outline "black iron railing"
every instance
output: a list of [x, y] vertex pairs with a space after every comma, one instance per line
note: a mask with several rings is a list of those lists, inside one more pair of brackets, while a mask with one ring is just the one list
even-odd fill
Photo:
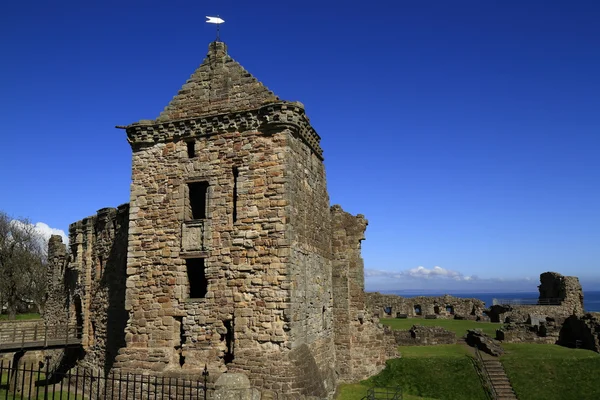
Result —
[[52, 373], [49, 369], [47, 361], [44, 368], [38, 365], [28, 364], [16, 367], [10, 363], [2, 361], [0, 365], [0, 400], [34, 399], [91, 400], [109, 399], [128, 400], [162, 400], [172, 399], [191, 400], [206, 399], [207, 394], [206, 387], [208, 372], [206, 368], [199, 379], [189, 379], [153, 376], [149, 375], [112, 373], [106, 376], [100, 373], [81, 368], [76, 368], [64, 373]]
[[365, 398], [367, 400], [399, 400], [403, 399], [401, 387], [372, 387], [367, 390], [367, 394]]
[[492, 399], [496, 399], [499, 397], [492, 382], [492, 380], [489, 372], [487, 369], [480, 352], [480, 351], [477, 345], [475, 348], [476, 357], [476, 361], [478, 365], [482, 372], [482, 377], [484, 380], [487, 388]]

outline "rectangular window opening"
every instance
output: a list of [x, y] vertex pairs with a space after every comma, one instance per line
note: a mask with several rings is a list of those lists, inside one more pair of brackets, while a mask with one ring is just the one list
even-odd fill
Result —
[[208, 182], [192, 182], [188, 183], [189, 201], [189, 219], [197, 220], [198, 219], [205, 219], [207, 214], [206, 211], [207, 202], [208, 186], [209, 188]]
[[193, 299], [205, 298], [208, 288], [208, 281], [206, 277], [205, 262], [204, 258], [195, 258], [193, 259], [187, 259], [186, 262], [187, 273], [189, 292], [189, 297]]
[[186, 141], [187, 148], [187, 152], [188, 158], [194, 158], [195, 156], [195, 142], [193, 141], [188, 141], [187, 143]]
[[234, 177], [233, 184], [233, 222], [235, 223], [237, 220], [237, 210], [238, 190], [238, 186], [237, 188], [238, 183], [239, 171], [237, 167], [233, 167], [233, 179]]

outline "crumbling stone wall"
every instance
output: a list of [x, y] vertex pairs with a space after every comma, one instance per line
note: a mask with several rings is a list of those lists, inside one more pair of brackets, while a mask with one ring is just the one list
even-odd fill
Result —
[[577, 277], [568, 277], [555, 272], [545, 272], [540, 275], [539, 296], [539, 300], [537, 305], [506, 305], [500, 304], [491, 306], [486, 312], [490, 317], [493, 322], [520, 323], [526, 323], [530, 315], [534, 315], [559, 319], [563, 319], [573, 315], [582, 316], [584, 312], [583, 297], [583, 292], [581, 286]]
[[482, 317], [485, 306], [484, 302], [478, 299], [472, 298], [460, 298], [448, 295], [436, 297], [420, 296], [410, 298], [394, 295], [383, 294], [376, 292], [367, 292], [366, 299], [367, 308], [375, 315], [382, 318], [395, 318], [399, 316], [416, 317], [430, 315], [434, 315], [438, 318], [468, 318], [475, 319]]
[[565, 320], [562, 326], [557, 343], [564, 346], [571, 347], [577, 347], [592, 350], [600, 353], [600, 318], [596, 315], [589, 313], [582, 316], [572, 315]]
[[385, 331], [379, 326], [377, 318], [373, 318], [367, 311], [365, 305], [364, 278], [364, 265], [360, 252], [361, 244], [368, 221], [361, 215], [354, 216], [342, 210], [341, 206], [335, 205], [331, 209], [331, 215], [333, 227], [333, 271], [334, 321], [337, 369], [341, 379], [348, 381], [354, 381], [363, 379], [378, 372], [384, 368], [386, 359], [395, 355], [395, 346], [393, 337], [389, 331]]
[[[133, 151], [127, 287], [125, 306], [130, 316], [126, 331], [126, 347], [121, 349], [115, 366], [122, 372], [145, 370], [167, 374], [197, 375], [206, 363], [213, 377], [227, 371], [247, 374], [252, 386], [286, 395], [327, 397], [334, 391], [336, 382], [333, 265], [332, 250], [332, 217], [330, 213], [320, 139], [310, 124], [301, 104], [280, 101], [228, 56], [224, 43], [212, 43], [205, 61], [156, 121], [142, 121], [125, 128]], [[370, 323], [369, 328], [356, 328], [354, 348], [369, 349], [368, 359], [378, 363], [374, 370], [383, 365], [385, 350], [375, 348], [383, 339], [383, 330]], [[346, 263], [360, 259], [359, 239], [355, 239], [351, 246], [337, 248], [333, 253], [350, 250]], [[202, 202], [195, 204], [193, 186], [199, 182], [204, 191]], [[363, 353], [356, 374], [362, 376], [368, 370]], [[202, 279], [194, 278], [194, 271], [199, 272]], [[351, 316], [359, 325], [357, 312]], [[273, 360], [277, 360], [277, 368], [272, 368]]]
[[441, 327], [431, 326], [414, 325], [408, 330], [397, 330], [393, 331], [394, 337], [397, 345], [404, 346], [436, 345], [443, 344], [455, 344], [457, 341], [456, 334], [453, 332]]
[[533, 343], [554, 344], [558, 342], [560, 332], [564, 319], [556, 320], [552, 318], [539, 318], [531, 315], [525, 323], [510, 323], [506, 324], [501, 328], [496, 331], [496, 339], [506, 343]]
[[[129, 206], [125, 204], [116, 208], [107, 208], [99, 210], [97, 214], [71, 224], [69, 228], [69, 241], [70, 253], [67, 257], [67, 250], [60, 236], [52, 236], [49, 245], [49, 296], [44, 317], [46, 323], [53, 326], [66, 323], [82, 326], [83, 359], [79, 362], [84, 366], [108, 373], [112, 366], [119, 347], [124, 346], [124, 329], [128, 316], [124, 306], [128, 220]], [[59, 359], [65, 355], [53, 354]]]
[[47, 292], [46, 302], [42, 317], [48, 324], [53, 326], [66, 324], [68, 320], [68, 300], [69, 296], [66, 278], [67, 266], [69, 258], [66, 246], [63, 242], [60, 235], [52, 235], [49, 240], [48, 247]]
[[[364, 283], [360, 245], [367, 222], [362, 216], [353, 217], [335, 206], [330, 211], [320, 139], [306, 117], [302, 103], [281, 101], [227, 55], [226, 45], [215, 41], [203, 63], [156, 120], [146, 120], [124, 127], [132, 150], [132, 180], [129, 206], [100, 210], [97, 215], [70, 225], [70, 255], [63, 281], [68, 303], [52, 305], [52, 315], [66, 314], [71, 321], [82, 324], [85, 355], [80, 364], [105, 371], [145, 373], [196, 379], [207, 365], [212, 380], [225, 372], [244, 374], [252, 386], [260, 391], [295, 398], [332, 396], [338, 379], [360, 379], [380, 370], [395, 348], [393, 337], [365, 312]], [[334, 304], [335, 292], [344, 295], [345, 300]], [[58, 266], [62, 253], [55, 251]]]
[[555, 272], [545, 272], [540, 275], [539, 296], [540, 301], [547, 299], [559, 299], [561, 308], [560, 312], [564, 315], [581, 315], [584, 313], [583, 292], [578, 278], [573, 276], [564, 276]]

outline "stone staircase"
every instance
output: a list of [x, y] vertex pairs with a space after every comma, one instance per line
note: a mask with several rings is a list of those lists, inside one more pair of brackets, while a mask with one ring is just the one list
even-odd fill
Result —
[[500, 361], [496, 359], [484, 359], [483, 364], [484, 368], [487, 372], [496, 395], [494, 399], [501, 400], [516, 400], [517, 398], [508, 378]]

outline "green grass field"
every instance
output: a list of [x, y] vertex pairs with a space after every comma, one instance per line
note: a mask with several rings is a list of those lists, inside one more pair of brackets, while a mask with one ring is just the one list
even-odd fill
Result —
[[439, 345], [437, 346], [420, 346], [400, 347], [402, 358], [389, 360], [384, 371], [358, 385], [345, 385], [340, 388], [337, 400], [358, 400], [364, 396], [368, 387], [374, 386], [383, 387], [389, 387], [402, 386], [405, 399], [485, 400], [486, 396], [470, 358], [466, 347], [462, 345]]
[[[342, 384], [338, 389], [338, 394], [336, 399], [351, 400], [361, 400], [367, 393], [369, 386], [361, 384]], [[403, 400], [436, 400], [436, 399], [421, 397], [408, 394], [403, 394]]]
[[[0, 377], [0, 399], [16, 400], [35, 399], [39, 400], [46, 399], [61, 399], [66, 400], [68, 389], [66, 386], [63, 387], [62, 398], [60, 394], [60, 385], [52, 386], [48, 386], [48, 395], [46, 398], [45, 389], [43, 386], [37, 387], [32, 387], [31, 397], [28, 389], [25, 390], [24, 397], [6, 390], [7, 380], [7, 374], [3, 373]], [[70, 400], [82, 400], [84, 399], [82, 395], [78, 394], [69, 393], [68, 396]], [[40, 372], [39, 379], [45, 379], [45, 374]], [[38, 379], [37, 373], [34, 379]], [[57, 391], [53, 393], [54, 389]], [[36, 390], [37, 392], [37, 398], [36, 395]]]
[[519, 399], [524, 400], [587, 400], [600, 399], [600, 386], [597, 381], [600, 376], [600, 355], [589, 350], [571, 349], [555, 345], [533, 344], [503, 344], [506, 354], [501, 357], [505, 370]]
[[409, 330], [413, 325], [434, 326], [439, 326], [454, 332], [460, 337], [466, 334], [467, 329], [480, 329], [485, 333], [495, 338], [496, 331], [504, 324], [487, 322], [480, 322], [468, 320], [440, 319], [433, 319], [411, 318], [402, 319], [396, 318], [383, 318], [379, 321], [385, 325], [397, 330]]
[[[40, 319], [40, 314], [36, 313], [28, 313], [24, 314], [17, 314], [16, 316], [16, 320], [25, 320]], [[8, 320], [8, 315], [6, 314], [0, 314], [0, 321], [4, 320]]]

